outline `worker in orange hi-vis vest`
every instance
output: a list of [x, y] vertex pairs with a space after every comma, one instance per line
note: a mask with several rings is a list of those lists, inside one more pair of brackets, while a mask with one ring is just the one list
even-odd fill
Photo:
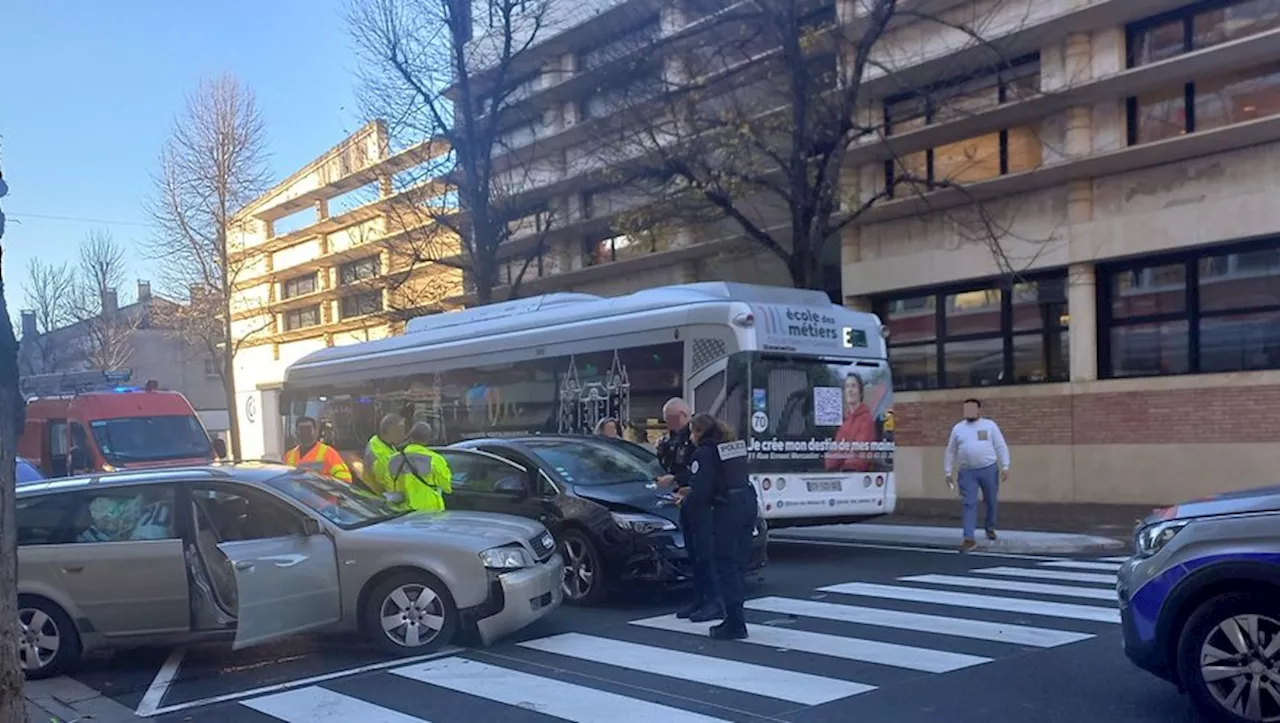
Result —
[[348, 484], [352, 482], [352, 475], [344, 460], [336, 449], [318, 441], [318, 424], [312, 417], [300, 417], [295, 425], [295, 436], [298, 446], [288, 451], [285, 456], [285, 463], [299, 468], [317, 472], [337, 479]]

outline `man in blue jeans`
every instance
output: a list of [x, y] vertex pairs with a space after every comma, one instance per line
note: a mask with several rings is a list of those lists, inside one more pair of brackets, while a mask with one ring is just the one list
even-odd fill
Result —
[[963, 505], [962, 523], [964, 539], [960, 550], [968, 551], [976, 547], [975, 537], [978, 495], [981, 491], [985, 509], [985, 529], [987, 539], [994, 541], [997, 537], [995, 529], [999, 483], [1007, 479], [1010, 467], [1010, 456], [1008, 447], [998, 425], [992, 420], [981, 416], [981, 401], [971, 398], [964, 401], [964, 419], [953, 427], [944, 456], [944, 472], [948, 486], [954, 491], [957, 481]]

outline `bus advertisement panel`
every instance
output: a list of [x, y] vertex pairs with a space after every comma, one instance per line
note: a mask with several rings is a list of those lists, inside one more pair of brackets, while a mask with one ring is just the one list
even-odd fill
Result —
[[760, 353], [750, 353], [746, 434], [752, 473], [761, 495], [763, 513], [771, 519], [884, 514], [893, 490], [894, 448], [894, 423], [889, 365], [879, 361], [818, 359]]

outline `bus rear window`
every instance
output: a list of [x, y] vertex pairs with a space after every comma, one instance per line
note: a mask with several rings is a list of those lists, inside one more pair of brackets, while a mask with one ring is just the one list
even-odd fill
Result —
[[114, 465], [126, 465], [131, 462], [151, 462], [187, 458], [212, 457], [211, 444], [206, 432], [194, 416], [149, 416], [98, 420], [91, 421], [92, 435], [104, 459]]

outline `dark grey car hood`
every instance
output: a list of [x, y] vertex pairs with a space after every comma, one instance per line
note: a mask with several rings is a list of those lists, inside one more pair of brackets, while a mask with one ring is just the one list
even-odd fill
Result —
[[578, 496], [614, 509], [625, 507], [636, 511], [658, 515], [679, 524], [679, 508], [673, 504], [664, 502], [662, 498], [663, 492], [652, 481], [638, 481], [606, 485], [573, 485], [573, 491]]
[[1146, 524], [1162, 520], [1189, 519], [1246, 513], [1280, 511], [1280, 486], [1264, 487], [1235, 491], [1189, 501], [1162, 510], [1158, 510], [1146, 520]]

